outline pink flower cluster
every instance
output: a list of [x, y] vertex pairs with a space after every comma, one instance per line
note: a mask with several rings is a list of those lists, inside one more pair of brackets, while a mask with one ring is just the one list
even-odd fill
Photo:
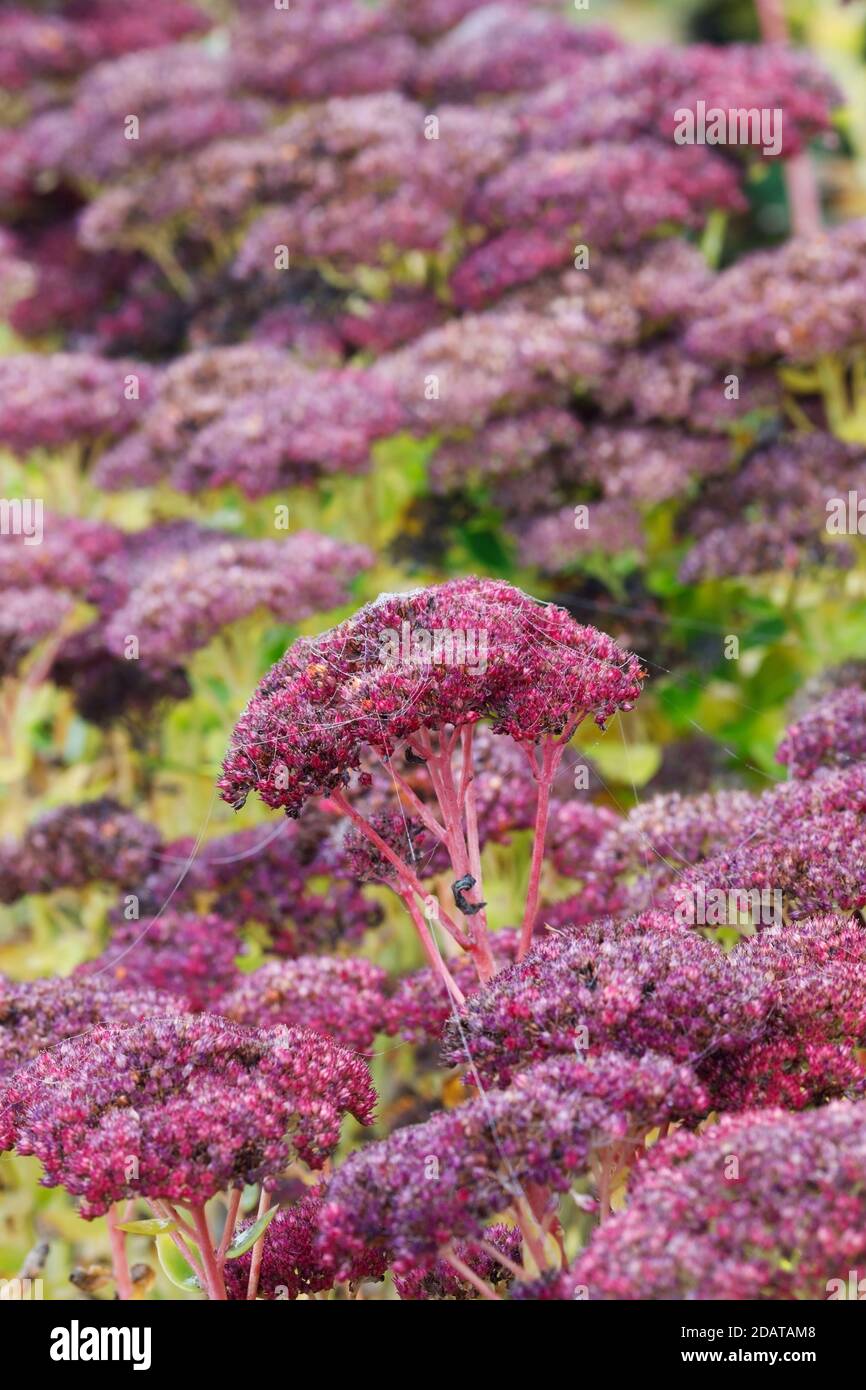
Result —
[[[589, 713], [601, 724], [619, 708], [630, 706], [640, 693], [640, 664], [597, 630], [577, 625], [562, 609], [540, 605], [508, 584], [491, 580], [461, 579], [414, 594], [383, 597], [322, 638], [297, 641], [263, 682], [237, 727], [220, 784], [225, 799], [241, 806], [252, 789], [268, 804], [296, 813], [310, 796], [345, 786], [365, 744], [386, 754], [424, 729], [457, 728], [490, 718], [494, 732], [507, 733], [518, 742], [564, 735]], [[425, 661], [411, 656], [387, 660], [386, 639], [407, 629], [485, 635], [490, 655], [484, 670], [473, 671], [474, 662], [441, 667], [437, 681], [426, 680]]]
[[82, 1214], [92, 1218], [122, 1198], [147, 1197], [198, 1206], [223, 1188], [276, 1177], [295, 1153], [319, 1168], [339, 1139], [340, 1118], [348, 1111], [363, 1123], [370, 1123], [375, 1097], [365, 1064], [344, 1048], [304, 1029], [247, 1028], [207, 1015], [177, 1015], [116, 1028], [99, 1026], [42, 1054], [8, 1081], [2, 1145], [41, 1159], [46, 1186], [61, 1184], [81, 1199]]
[[650, 1053], [637, 1060], [610, 1051], [585, 1061], [561, 1056], [522, 1071], [509, 1089], [494, 1091], [420, 1124], [395, 1131], [388, 1139], [359, 1150], [342, 1164], [329, 1183], [319, 1216], [319, 1245], [324, 1261], [342, 1278], [362, 1251], [381, 1248], [398, 1274], [433, 1263], [437, 1249], [455, 1239], [480, 1239], [486, 1218], [506, 1210], [526, 1185], [537, 1184], [564, 1191], [571, 1175], [585, 1171], [594, 1153], [621, 1145], [632, 1150], [647, 1132], [668, 1120], [698, 1117], [708, 1100], [690, 1069]]
[[[290, 625], [344, 603], [354, 577], [370, 564], [370, 551], [309, 531], [295, 530], [283, 540], [258, 540], [209, 529], [190, 522], [159, 523], [128, 533], [109, 525], [44, 513], [40, 545], [29, 544], [26, 532], [5, 537], [0, 552], [0, 590], [10, 591], [21, 616], [33, 615], [23, 632], [27, 651], [43, 634], [35, 600], [27, 600], [23, 591], [51, 587], [88, 600], [99, 610], [97, 619], [63, 635], [52, 654], [50, 673], [56, 682], [76, 690], [82, 711], [101, 724], [131, 708], [145, 709], [157, 700], [189, 693], [182, 664], [224, 629], [255, 612], [268, 612], [277, 620]], [[53, 602], [59, 621], [70, 607]]]
[[60, 808], [45, 813], [28, 828], [21, 841], [7, 840], [0, 845], [0, 900], [9, 904], [25, 894], [47, 892], [64, 887], [77, 888], [94, 881], [111, 882], [133, 890], [144, 881], [161, 840], [159, 831], [108, 797], [94, 801]]
[[590, 1299], [827, 1299], [832, 1279], [847, 1282], [849, 1270], [864, 1265], [862, 1173], [865, 1143], [863, 1109], [840, 1102], [798, 1117], [772, 1110], [726, 1119], [699, 1137], [682, 1134], [660, 1146], [657, 1158], [642, 1166], [627, 1209], [603, 1228], [571, 1269], [560, 1296], [567, 1297], [580, 1285]]

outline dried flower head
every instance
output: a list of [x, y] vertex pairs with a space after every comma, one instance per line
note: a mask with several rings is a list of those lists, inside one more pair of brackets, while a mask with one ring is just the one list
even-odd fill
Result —
[[213, 913], [199, 914], [161, 907], [157, 916], [126, 920], [120, 912], [114, 914], [110, 940], [101, 956], [79, 967], [79, 973], [118, 983], [123, 987], [143, 985], [183, 996], [192, 1011], [212, 1009], [223, 1014], [219, 1001], [238, 981], [236, 959], [243, 949], [235, 925]]
[[98, 1025], [130, 1025], [155, 1015], [181, 1013], [185, 1007], [184, 1000], [173, 993], [162, 992], [138, 981], [127, 981], [126, 987], [119, 987], [116, 982], [99, 978], [86, 979], [75, 976], [48, 978], [19, 982], [0, 977], [0, 1076], [6, 1079], [43, 1051], [66, 1039], [85, 1034]]
[[[260, 1297], [292, 1301], [302, 1294], [308, 1295], [333, 1287], [334, 1271], [325, 1267], [316, 1246], [319, 1214], [323, 1199], [323, 1188], [314, 1186], [291, 1207], [281, 1209], [269, 1225], [264, 1237], [258, 1291]], [[365, 1280], [379, 1280], [385, 1275], [386, 1263], [381, 1252], [372, 1248], [361, 1253], [344, 1276], [352, 1284]], [[242, 1300], [247, 1298], [252, 1252], [226, 1263], [224, 1272], [228, 1298]], [[239, 1235], [245, 1230], [245, 1224], [238, 1228]]]
[[790, 775], [796, 778], [808, 778], [820, 767], [846, 766], [866, 760], [866, 692], [858, 686], [849, 686], [831, 692], [789, 727], [777, 751], [777, 760], [787, 766]]
[[110, 361], [84, 353], [4, 355], [0, 363], [0, 397], [4, 403], [0, 415], [0, 441], [21, 456], [38, 447], [59, 447], [78, 441], [83, 444], [122, 434], [142, 415], [154, 389], [154, 370], [141, 363], [120, 360]]
[[153, 667], [171, 666], [207, 643], [222, 628], [263, 608], [285, 623], [296, 623], [318, 611], [327, 611], [345, 601], [350, 580], [369, 563], [369, 552], [363, 547], [344, 544], [312, 532], [298, 531], [284, 541], [235, 539], [204, 533], [197, 548], [187, 555], [168, 556], [136, 584], [125, 603], [106, 621], [105, 634], [107, 647], [120, 655], [129, 634], [137, 636], [141, 656]]
[[[515, 1279], [512, 1270], [499, 1262], [489, 1248], [491, 1246], [513, 1264], [521, 1263], [523, 1241], [519, 1228], [496, 1223], [484, 1229], [484, 1238], [488, 1247], [483, 1249], [471, 1242], [455, 1242], [454, 1255], [493, 1290], [500, 1293], [509, 1289]], [[420, 1268], [395, 1277], [395, 1288], [403, 1301], [461, 1301], [477, 1299], [482, 1296], [476, 1286], [464, 1279], [446, 1257], [437, 1261], [431, 1268]]]
[[4, 901], [13, 901], [24, 893], [47, 893], [59, 888], [80, 887], [95, 881], [105, 881], [132, 888], [143, 883], [162, 840], [159, 831], [108, 797], [89, 802], [61, 807], [43, 814], [28, 828], [20, 842], [6, 841], [0, 851], [3, 860], [11, 864], [19, 888]]

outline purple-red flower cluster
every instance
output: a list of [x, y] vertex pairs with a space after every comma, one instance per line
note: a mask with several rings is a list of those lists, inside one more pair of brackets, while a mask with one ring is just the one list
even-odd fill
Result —
[[8, 1109], [3, 1145], [40, 1158], [46, 1186], [62, 1185], [81, 1200], [82, 1214], [89, 1218], [103, 1213], [112, 1202], [141, 1196], [197, 1205], [227, 1187], [275, 1178], [295, 1154], [319, 1168], [338, 1142], [341, 1118], [348, 1111], [364, 1124], [371, 1120], [375, 1097], [365, 1063], [344, 1048], [305, 1029], [243, 1027], [208, 1015], [179, 1015], [118, 1027], [97, 1027], [42, 1054], [8, 1081], [5, 1098]]

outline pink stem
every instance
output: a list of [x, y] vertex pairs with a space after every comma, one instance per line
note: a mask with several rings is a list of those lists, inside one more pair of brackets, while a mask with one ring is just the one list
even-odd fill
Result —
[[[799, 236], [813, 235], [821, 229], [822, 223], [821, 205], [814, 164], [807, 150], [785, 161], [784, 170], [792, 231]], [[763, 42], [785, 45], [790, 41], [782, 0], [756, 0], [756, 8]]]
[[459, 801], [463, 802], [468, 788], [474, 779], [473, 746], [474, 726], [466, 725], [461, 731], [461, 776], [459, 792]]
[[[453, 738], [436, 755], [431, 751], [428, 755], [428, 769], [441, 809], [447, 837], [446, 841], [453, 871], [458, 879], [470, 874], [477, 880], [472, 892], [480, 895], [480, 863], [478, 864], [479, 874], [473, 873], [463, 825], [463, 811], [454, 782], [451, 758], [454, 745]], [[486, 983], [495, 973], [495, 964], [490, 947], [485, 916], [483, 909], [472, 916], [472, 941], [469, 948], [482, 983]], [[461, 777], [461, 787], [468, 780], [465, 768]]]
[[451, 1250], [446, 1248], [442, 1253], [442, 1257], [461, 1277], [478, 1291], [482, 1297], [491, 1301], [502, 1301], [501, 1297], [492, 1290], [488, 1284]]
[[118, 1214], [114, 1206], [110, 1206], [107, 1215], [107, 1219], [113, 1268], [119, 1299], [125, 1301], [131, 1301], [134, 1297], [133, 1285], [129, 1271], [126, 1249], [125, 1233], [119, 1229]]
[[788, 42], [788, 32], [782, 0], [756, 0], [756, 5], [762, 37], [765, 42], [784, 44]]
[[524, 1203], [523, 1198], [517, 1198], [514, 1203], [514, 1208], [526, 1248], [530, 1251], [539, 1269], [543, 1271], [547, 1266], [547, 1260], [542, 1241], [538, 1239], [536, 1218], [528, 1202]]
[[484, 1239], [476, 1239], [473, 1243], [484, 1251], [491, 1258], [514, 1275], [516, 1279], [523, 1280], [527, 1278], [527, 1272], [523, 1266], [517, 1264], [501, 1252], [490, 1242]]
[[813, 160], [808, 151], [803, 151], [785, 162], [785, 176], [792, 230], [796, 236], [813, 236], [821, 231], [823, 224], [821, 201]]
[[193, 1254], [187, 1241], [180, 1232], [170, 1232], [170, 1238], [189, 1265], [199, 1282], [203, 1291], [209, 1293], [208, 1280], [205, 1270], [202, 1265]]
[[[469, 780], [465, 793], [465, 805], [467, 840], [471, 875], [476, 879], [476, 890], [483, 899], [483, 874], [480, 853], [480, 845], [476, 801], [473, 780]], [[484, 916], [486, 921], [486, 912]]]
[[[540, 767], [537, 772], [538, 794], [534, 827], [534, 839], [530, 875], [517, 960], [522, 960], [530, 946], [537, 915], [549, 809], [551, 787], [564, 751], [565, 744], [548, 739], [544, 744]], [[531, 764], [535, 770], [535, 761], [527, 749]]]
[[[258, 1291], [264, 1245], [265, 1234], [264, 1231], [253, 1245], [247, 1293], [247, 1301], [255, 1301]], [[271, 1194], [263, 1187], [261, 1191], [257, 1215], [258, 1220], [268, 1211], [272, 1201]]]
[[192, 1240], [197, 1240], [197, 1232], [180, 1214], [176, 1208], [168, 1200], [164, 1200], [159, 1204], [162, 1215], [174, 1221], [179, 1228], [189, 1236]]
[[[207, 1281], [204, 1270], [191, 1251], [186, 1241], [181, 1233], [176, 1230], [168, 1233], [170, 1238], [191, 1268], [199, 1281], [203, 1290], [207, 1292]], [[180, 1220], [167, 1203], [161, 1204], [152, 1200], [149, 1204], [154, 1212], [158, 1217]], [[185, 1230], [189, 1229], [185, 1223], [181, 1223]]]
[[400, 896], [411, 916], [426, 956], [431, 967], [441, 980], [447, 993], [458, 1008], [465, 1004], [465, 997], [448, 969], [437, 947], [427, 922], [419, 908], [415, 898], [408, 886], [405, 891], [398, 891]]
[[611, 1162], [603, 1155], [601, 1161], [601, 1170], [598, 1188], [599, 1216], [599, 1224], [604, 1224], [611, 1215]]
[[[399, 879], [408, 883], [422, 900], [427, 895], [427, 891], [412, 869], [387, 844], [368, 821], [351, 805], [342, 792], [334, 792], [331, 798], [397, 871]], [[457, 926], [446, 912], [440, 908], [439, 918], [444, 928], [463, 949], [470, 950], [473, 942]]]
[[394, 780], [399, 790], [406, 798], [413, 809], [425, 825], [440, 841], [444, 841], [446, 837], [445, 829], [436, 819], [430, 810], [401, 775], [393, 767], [391, 760], [380, 759], [385, 767]]
[[[477, 808], [474, 785], [474, 775], [465, 780], [465, 767], [460, 787], [466, 787], [462, 792], [465, 806], [466, 835], [469, 857], [470, 871], [476, 882], [475, 889], [482, 900], [484, 895]], [[481, 926], [485, 956], [485, 968], [489, 968], [491, 976], [496, 973], [496, 967], [492, 952], [487, 924], [487, 915], [485, 910], [477, 918]], [[464, 759], [468, 756], [470, 770], [472, 766], [471, 741], [472, 728], [469, 729], [468, 751], [464, 755]]]
[[216, 1258], [211, 1235], [203, 1205], [199, 1204], [190, 1207], [197, 1233], [199, 1247], [206, 1280], [209, 1299], [215, 1301], [226, 1301], [227, 1297], [222, 1272]]
[[217, 1253], [217, 1259], [221, 1269], [224, 1265], [226, 1257], [234, 1232], [242, 1195], [242, 1189], [236, 1188], [231, 1191], [228, 1204], [225, 1224]]

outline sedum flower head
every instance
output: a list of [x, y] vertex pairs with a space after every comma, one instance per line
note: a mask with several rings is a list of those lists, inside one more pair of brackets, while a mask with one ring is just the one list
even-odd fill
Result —
[[[268, 1226], [264, 1237], [259, 1285], [259, 1297], [292, 1301], [302, 1294], [309, 1295], [333, 1287], [334, 1271], [326, 1267], [317, 1248], [318, 1220], [323, 1198], [323, 1188], [311, 1188], [294, 1206], [281, 1209]], [[252, 1251], [226, 1263], [224, 1274], [228, 1299], [246, 1299], [252, 1255]], [[344, 1277], [352, 1284], [368, 1279], [379, 1280], [384, 1276], [386, 1265], [381, 1252], [372, 1248], [360, 1253]], [[240, 1234], [246, 1227], [243, 1223], [238, 1229]]]
[[806, 237], [797, 237], [771, 250], [752, 253], [720, 274], [704, 296], [686, 336], [686, 346], [701, 357], [726, 364], [773, 359], [796, 363], [814, 361], [819, 355], [841, 352], [860, 342], [864, 333], [863, 255], [866, 244], [866, 221], [860, 220]]
[[583, 73], [599, 55], [619, 46], [619, 41], [610, 30], [597, 26], [574, 25], [559, 15], [544, 12], [543, 8], [506, 3], [486, 4], [470, 13], [434, 43], [421, 62], [415, 80], [419, 89], [451, 100], [465, 100], [487, 93], [504, 93], [535, 89], [540, 85], [559, 76]]
[[57, 631], [72, 610], [72, 603], [69, 597], [50, 588], [38, 586], [19, 590], [11, 589], [3, 591], [0, 615], [0, 678], [14, 674], [23, 660], [40, 642]]
[[[212, 839], [196, 849], [194, 840], [186, 839], [167, 845], [161, 862], [155, 866], [142, 889], [143, 910], [156, 914], [170, 895], [173, 905], [193, 909], [205, 906], [236, 929], [252, 923], [267, 928], [270, 949], [282, 956], [291, 956], [332, 949], [344, 941], [355, 941], [381, 921], [381, 907], [367, 899], [351, 879], [345, 857], [334, 838], [333, 818], [311, 806], [296, 822], [285, 822], [275, 833], [273, 828], [256, 827]], [[331, 881], [321, 887], [322, 877]]]
[[[475, 1286], [462, 1277], [446, 1259], [440, 1259], [430, 1268], [423, 1267], [395, 1277], [395, 1288], [403, 1301], [461, 1301], [478, 1299], [481, 1295]], [[514, 1279], [513, 1273], [486, 1250], [467, 1242], [455, 1242], [454, 1254], [476, 1274], [487, 1282], [494, 1291], [501, 1292], [510, 1288]], [[522, 1236], [519, 1229], [499, 1222], [484, 1229], [484, 1239], [510, 1261], [520, 1264], [522, 1256]]]
[[474, 1066], [487, 1084], [506, 1084], [519, 1070], [549, 1056], [609, 1048], [640, 1057], [647, 1050], [697, 1065], [705, 1056], [739, 1047], [765, 1032], [774, 994], [759, 970], [732, 969], [720, 948], [696, 934], [673, 926], [662, 913], [617, 923], [610, 920], [562, 932], [552, 932], [537, 942], [523, 961], [505, 969], [467, 999], [462, 1018], [445, 1025], [444, 1057], [451, 1066], [465, 1063], [467, 1046]]
[[[399, 978], [387, 1003], [387, 1025], [385, 1031], [419, 1044], [435, 1043], [441, 1038], [443, 1027], [453, 1014], [453, 1002], [442, 989], [441, 981], [429, 966]], [[512, 963], [518, 946], [519, 932], [507, 928], [495, 932], [491, 938], [491, 947], [495, 961], [501, 969]], [[449, 959], [448, 964], [452, 977], [463, 994], [467, 995], [478, 988], [478, 974], [470, 958], [464, 956]]]
[[863, 1174], [866, 1157], [864, 1106], [839, 1102], [799, 1116], [772, 1109], [724, 1119], [701, 1135], [679, 1135], [659, 1146], [655, 1160], [638, 1168], [636, 1185], [627, 1208], [599, 1230], [573, 1267], [573, 1284], [587, 1286], [590, 1299], [691, 1300], [827, 1299], [834, 1278], [847, 1285], [849, 1271], [866, 1265]]
[[107, 646], [121, 653], [128, 633], [137, 636], [142, 657], [157, 666], [171, 665], [205, 645], [220, 629], [262, 608], [284, 623], [296, 623], [318, 611], [336, 607], [345, 600], [350, 581], [369, 562], [369, 553], [364, 547], [348, 545], [311, 532], [300, 531], [283, 541], [201, 537], [202, 541], [191, 553], [170, 557], [138, 582], [123, 605], [108, 620], [105, 631]]
[[81, 973], [127, 986], [141, 984], [182, 996], [192, 1011], [215, 1009], [222, 996], [236, 984], [238, 977], [236, 958], [242, 950], [235, 925], [213, 913], [199, 914], [168, 907], [150, 920], [128, 920], [115, 913], [110, 941], [101, 956], [78, 967]]
[[[546, 736], [567, 736], [587, 714], [601, 724], [619, 708], [630, 708], [640, 693], [642, 673], [639, 662], [598, 630], [578, 625], [563, 609], [542, 605], [505, 582], [469, 578], [403, 595], [385, 595], [321, 638], [297, 641], [264, 679], [236, 727], [220, 781], [223, 798], [239, 807], [252, 789], [267, 803], [295, 815], [308, 797], [346, 784], [366, 745], [387, 752], [423, 728], [459, 727], [489, 718], [495, 733], [507, 733], [517, 740], [535, 742]], [[486, 643], [487, 658], [450, 663], [436, 658], [431, 633]], [[432, 658], [419, 657], [412, 645], [412, 631], [428, 634]]]
[[864, 984], [866, 933], [858, 918], [831, 914], [819, 915], [778, 930], [763, 932], [739, 943], [729, 957], [731, 968], [764, 977], [773, 988], [774, 1002], [765, 1036], [734, 1056], [709, 1061], [712, 1091], [720, 1109], [739, 1109], [775, 1105], [798, 1110], [837, 1096], [861, 1094], [866, 1084], [866, 1072], [860, 1051], [866, 1041], [866, 990]]
[[37, 1156], [43, 1164], [45, 1186], [61, 1185], [80, 1199], [84, 1217], [100, 1215], [113, 1201], [146, 1196], [193, 1204], [203, 1202], [222, 1189], [275, 1178], [295, 1155], [318, 1168], [338, 1142], [341, 1117], [348, 1111], [364, 1124], [370, 1121], [376, 1099], [365, 1063], [343, 1047], [304, 1029], [242, 1027], [226, 1020], [201, 1014], [147, 1020], [128, 1027], [98, 1027], [43, 1054], [9, 1081], [6, 1100], [12, 1107], [13, 1140], [18, 1152]]
[[829, 693], [788, 728], [777, 752], [777, 760], [787, 766], [791, 777], [808, 778], [820, 767], [845, 766], [866, 761], [866, 691], [857, 686], [848, 686]]
[[650, 1053], [637, 1060], [610, 1051], [584, 1062], [562, 1056], [537, 1065], [520, 1075], [508, 1090], [492, 1092], [420, 1124], [398, 1130], [387, 1139], [354, 1153], [333, 1175], [320, 1215], [320, 1250], [339, 1278], [361, 1252], [372, 1247], [385, 1249], [398, 1275], [432, 1263], [439, 1247], [453, 1240], [478, 1238], [487, 1219], [508, 1207], [523, 1183], [542, 1183], [560, 1192], [568, 1187], [569, 1175], [586, 1169], [594, 1152], [616, 1142], [638, 1143], [648, 1130], [670, 1118], [700, 1115], [708, 1099], [690, 1069]]
[[0, 1075], [7, 1079], [19, 1068], [43, 1051], [66, 1039], [86, 1033], [97, 1025], [131, 1025], [151, 1016], [183, 1012], [185, 1003], [174, 994], [159, 991], [139, 981], [128, 981], [126, 988], [103, 978], [55, 977], [19, 982], [0, 977]]
[[2, 896], [4, 901], [10, 902], [27, 893], [46, 893], [64, 887], [81, 887], [93, 881], [106, 881], [133, 888], [143, 882], [161, 841], [160, 832], [108, 797], [96, 801], [61, 807], [43, 814], [28, 828], [20, 842], [8, 841], [0, 846], [0, 860], [9, 866], [9, 888]]
[[[5, 355], [0, 362], [0, 442], [21, 456], [38, 447], [51, 448], [78, 442], [85, 444], [124, 433], [143, 412], [154, 390], [155, 370], [141, 363], [117, 360], [110, 361], [85, 353]], [[130, 377], [139, 384], [133, 398], [125, 388]]]
[[387, 975], [381, 968], [363, 959], [322, 956], [302, 956], [295, 959], [270, 962], [243, 976], [236, 986], [223, 995], [218, 1005], [220, 1014], [241, 1023], [259, 1026], [286, 1025], [312, 1028], [356, 1050], [369, 1050], [377, 1033], [385, 1029]]

